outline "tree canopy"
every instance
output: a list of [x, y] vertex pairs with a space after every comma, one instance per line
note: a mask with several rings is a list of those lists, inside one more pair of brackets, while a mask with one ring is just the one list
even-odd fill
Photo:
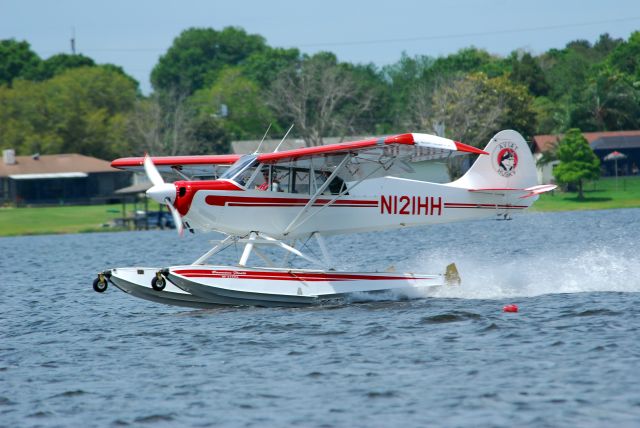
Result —
[[536, 134], [563, 133], [572, 127], [586, 131], [609, 131], [640, 128], [640, 32], [633, 33], [627, 40], [615, 39], [604, 33], [596, 41], [576, 40], [538, 55], [520, 49], [503, 58], [472, 46], [441, 57], [402, 55], [397, 62], [380, 68], [373, 65], [342, 62], [330, 51], [307, 56], [295, 48], [270, 47], [262, 36], [235, 27], [219, 29], [190, 27], [177, 36], [150, 73], [154, 92], [145, 96], [138, 91], [138, 83], [115, 64], [97, 64], [89, 56], [60, 53], [41, 59], [26, 41], [0, 40], [0, 148], [15, 148], [20, 153], [74, 151], [106, 158], [148, 151], [158, 154], [218, 153], [228, 151], [231, 139], [259, 139], [271, 122], [271, 136], [281, 136], [293, 121], [293, 137], [303, 138], [308, 145], [321, 144], [324, 136], [375, 135], [405, 132], [436, 132], [482, 147], [490, 135], [502, 128], [515, 128], [528, 138]]
[[295, 66], [283, 71], [272, 85], [268, 100], [274, 110], [295, 123], [298, 132], [310, 146], [321, 145], [325, 136], [336, 136], [343, 137], [347, 131], [354, 129], [355, 120], [362, 114], [370, 110], [374, 94], [366, 90], [357, 76], [356, 70], [338, 62], [334, 54], [322, 52], [310, 57], [305, 57]]
[[[476, 146], [484, 146], [497, 129], [511, 128], [518, 129], [526, 138], [533, 135], [535, 120], [535, 113], [531, 107], [532, 97], [524, 86], [515, 84], [508, 80], [506, 76], [490, 78], [484, 73], [476, 72], [441, 84], [434, 90], [430, 103], [431, 108], [424, 111], [424, 117], [418, 119], [417, 125], [423, 128], [431, 128], [435, 132], [434, 125], [438, 124], [443, 127], [446, 135], [457, 140]], [[420, 112], [420, 108], [415, 107], [413, 112]], [[418, 97], [418, 102], [423, 99]]]
[[29, 43], [25, 41], [18, 42], [12, 39], [0, 40], [0, 85], [4, 84], [11, 85], [14, 79], [34, 71], [38, 66], [41, 60], [37, 54], [31, 50]]
[[250, 35], [240, 28], [232, 27], [227, 27], [220, 31], [209, 28], [191, 28], [184, 31], [174, 40], [172, 45], [165, 54], [161, 56], [157, 64], [151, 72], [151, 82], [156, 90], [161, 91], [176, 90], [190, 95], [215, 81], [219, 72], [226, 66], [239, 65], [252, 54], [266, 49], [266, 44], [264, 38], [258, 35]]
[[2, 148], [14, 148], [19, 154], [46, 153], [78, 153], [87, 154], [107, 159], [129, 152], [129, 145], [126, 138], [125, 127], [127, 115], [131, 110], [136, 99], [136, 89], [131, 80], [113, 71], [97, 67], [83, 67], [69, 70], [51, 79], [41, 82], [22, 80], [15, 81], [12, 88], [0, 86], [0, 139]]
[[259, 85], [254, 81], [242, 76], [242, 69], [230, 67], [221, 71], [219, 77], [211, 87], [199, 90], [192, 98], [191, 102], [195, 107], [202, 118], [216, 121], [230, 139], [248, 139], [265, 132], [269, 124], [275, 121], [275, 116], [262, 97]]
[[579, 129], [570, 129], [564, 136], [557, 145], [556, 154], [557, 158], [560, 162], [555, 168], [553, 173], [558, 183], [564, 184], [575, 185], [578, 190], [578, 199], [584, 199], [583, 188], [583, 182], [586, 180], [598, 179], [600, 175], [600, 161], [591, 148]]
[[42, 61], [39, 61], [37, 66], [27, 71], [22, 77], [29, 80], [34, 80], [41, 81], [49, 79], [60, 74], [69, 69], [90, 66], [95, 66], [94, 60], [83, 55], [57, 54]]

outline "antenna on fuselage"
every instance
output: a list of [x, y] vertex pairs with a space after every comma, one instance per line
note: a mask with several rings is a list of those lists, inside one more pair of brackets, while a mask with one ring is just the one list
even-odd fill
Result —
[[273, 153], [278, 152], [279, 147], [280, 147], [287, 137], [290, 132], [294, 126], [295, 123], [293, 123], [290, 127], [287, 132], [282, 139], [275, 149]]
[[270, 123], [268, 127], [268, 128], [263, 136], [261, 141], [260, 142], [258, 146], [254, 152], [254, 154], [260, 153], [259, 152], [259, 150], [265, 139], [272, 125], [272, 123]]

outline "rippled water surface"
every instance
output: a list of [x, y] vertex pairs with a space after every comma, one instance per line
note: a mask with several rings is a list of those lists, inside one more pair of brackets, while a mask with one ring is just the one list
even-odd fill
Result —
[[[394, 232], [331, 238], [329, 243], [342, 269], [383, 270], [393, 264], [397, 271], [439, 273], [451, 260], [457, 263], [464, 285], [411, 296], [387, 295], [384, 300], [299, 309], [230, 308], [215, 310], [191, 310], [160, 305], [131, 297], [111, 286], [104, 295], [93, 292], [90, 281], [103, 268], [138, 265], [155, 266], [189, 263], [207, 250], [212, 235], [197, 235], [178, 240], [172, 232], [141, 232], [7, 238], [0, 238], [0, 426], [339, 426], [376, 427], [399, 426], [640, 426], [640, 209], [578, 213], [527, 214], [510, 221], [481, 221]], [[505, 304], [518, 304], [520, 313], [502, 313]], [[232, 249], [218, 261], [231, 263], [237, 255]]]

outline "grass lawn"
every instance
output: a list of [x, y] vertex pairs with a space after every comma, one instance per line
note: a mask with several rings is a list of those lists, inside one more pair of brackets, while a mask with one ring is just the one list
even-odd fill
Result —
[[[55, 234], [123, 230], [105, 226], [114, 219], [122, 217], [122, 204], [112, 205], [67, 206], [53, 207], [13, 208], [0, 208], [0, 236], [32, 235], [37, 234]], [[150, 201], [148, 210], [158, 210], [158, 204]], [[127, 204], [128, 215], [132, 215], [133, 205]]]
[[621, 177], [616, 180], [615, 178], [605, 178], [595, 181], [587, 183], [584, 187], [584, 193], [585, 199], [581, 201], [577, 199], [577, 192], [564, 192], [556, 191], [543, 194], [530, 210], [535, 211], [555, 211], [607, 209], [640, 207], [640, 177], [634, 176], [632, 177]]

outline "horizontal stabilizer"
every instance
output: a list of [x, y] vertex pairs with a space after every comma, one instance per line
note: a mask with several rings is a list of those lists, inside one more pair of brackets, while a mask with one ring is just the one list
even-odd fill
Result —
[[520, 198], [526, 198], [538, 195], [547, 192], [554, 190], [558, 186], [549, 184], [547, 185], [538, 185], [530, 187], [524, 189], [508, 188], [493, 188], [471, 189], [467, 189], [471, 192], [474, 192], [488, 194], [499, 195], [503, 196], [508, 195], [512, 195], [517, 196]]

